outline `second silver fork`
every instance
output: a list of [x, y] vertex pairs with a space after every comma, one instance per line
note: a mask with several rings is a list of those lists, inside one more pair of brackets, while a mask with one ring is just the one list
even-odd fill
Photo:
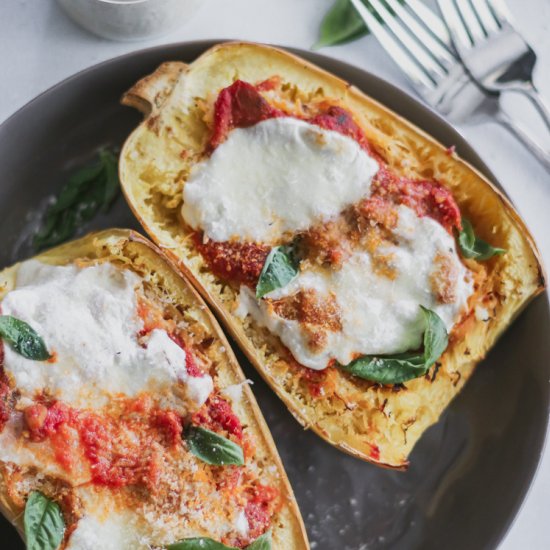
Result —
[[380, 23], [377, 19], [366, 7], [362, 0], [350, 0], [353, 5], [372, 33], [411, 81], [415, 89], [428, 105], [453, 122], [458, 123], [468, 122], [475, 123], [494, 121], [500, 122], [522, 141], [526, 146], [546, 167], [550, 169], [550, 155], [530, 137], [528, 133], [508, 116], [499, 106], [498, 99], [484, 94], [467, 73], [454, 51], [449, 33], [443, 20], [418, 0], [407, 0], [408, 9], [397, 0], [367, 0], [384, 24]]
[[503, 92], [512, 91], [524, 94], [532, 101], [550, 131], [550, 113], [533, 81], [533, 72], [536, 61], [536, 54], [514, 27], [505, 4], [499, 0], [438, 0], [440, 10], [450, 31], [452, 42], [466, 68], [481, 87], [490, 93], [498, 95]]

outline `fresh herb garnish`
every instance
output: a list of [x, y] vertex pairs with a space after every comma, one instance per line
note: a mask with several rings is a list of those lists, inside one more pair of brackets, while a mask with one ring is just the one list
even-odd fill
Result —
[[51, 357], [43, 340], [30, 325], [23, 321], [8, 315], [0, 315], [0, 338], [4, 340], [19, 354], [28, 359], [40, 361], [45, 361]]
[[24, 514], [24, 530], [27, 550], [56, 550], [60, 546], [65, 530], [65, 523], [59, 505], [48, 498], [38, 491], [34, 491], [29, 496], [26, 503]]
[[183, 539], [166, 547], [166, 550], [237, 550], [236, 548], [230, 547], [206, 537], [195, 537], [193, 538]]
[[288, 245], [273, 248], [268, 255], [261, 272], [256, 288], [256, 298], [261, 298], [268, 293], [278, 288], [284, 287], [294, 279], [298, 274], [299, 266], [299, 262], [295, 255], [293, 247]]
[[475, 236], [472, 225], [468, 220], [463, 218], [462, 221], [462, 230], [458, 234], [458, 243], [462, 254], [465, 258], [478, 260], [479, 261], [484, 261], [496, 255], [504, 254], [507, 250], [500, 248], [494, 247], [483, 240]]
[[343, 370], [363, 379], [384, 384], [398, 384], [425, 375], [428, 370], [440, 357], [448, 346], [448, 335], [444, 324], [440, 317], [434, 312], [421, 306], [426, 326], [423, 339], [423, 352], [408, 352], [384, 356], [363, 356], [344, 366], [340, 365]]
[[108, 211], [112, 203], [119, 193], [120, 187], [118, 176], [118, 164], [116, 155], [107, 150], [101, 150], [98, 159], [94, 164], [84, 167], [73, 174], [60, 192], [54, 203], [46, 211], [41, 228], [34, 238], [33, 243], [36, 250], [47, 248], [61, 243], [73, 237], [83, 223], [90, 220], [100, 211], [104, 213]]
[[242, 448], [232, 441], [210, 430], [196, 426], [189, 426], [185, 432], [184, 436], [191, 452], [200, 459], [208, 464], [221, 466], [230, 465], [244, 465], [244, 457]]
[[271, 550], [272, 546], [272, 541], [271, 532], [269, 531], [259, 537], [253, 542], [248, 546], [247, 546], [245, 550]]
[[[321, 23], [318, 41], [314, 44], [313, 49], [319, 49], [323, 47], [343, 44], [355, 40], [364, 36], [369, 32], [365, 24], [349, 0], [336, 0], [324, 17]], [[372, 10], [369, 4], [368, 8]]]
[[[318, 40], [313, 47], [314, 49], [346, 43], [361, 38], [370, 32], [363, 20], [354, 7], [350, 0], [336, 0], [324, 17], [321, 23]], [[382, 23], [382, 20], [374, 8], [369, 3], [363, 0], [365, 7], [375, 16], [378, 21]], [[390, 12], [394, 13], [388, 5]], [[404, 0], [399, 1], [404, 4]]]
[[[166, 550], [239, 550], [234, 547], [230, 547], [206, 537], [196, 537], [194, 538], [184, 539], [166, 547]], [[259, 537], [248, 546], [244, 550], [271, 550], [271, 533], [268, 531]]]

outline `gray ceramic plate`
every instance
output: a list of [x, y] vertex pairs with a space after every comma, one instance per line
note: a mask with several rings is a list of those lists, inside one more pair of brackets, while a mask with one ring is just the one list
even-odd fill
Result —
[[[326, 550], [379, 549], [383, 548], [466, 549], [494, 548], [506, 532], [521, 505], [540, 458], [548, 419], [550, 364], [550, 322], [547, 295], [538, 298], [513, 325], [437, 424], [426, 433], [412, 453], [410, 469], [405, 473], [382, 470], [342, 454], [311, 433], [303, 431], [241, 356], [241, 362], [248, 376], [255, 381], [254, 390], [274, 436], [296, 494], [314, 548]], [[49, 196], [57, 191], [70, 170], [93, 157], [95, 151], [104, 144], [119, 145], [139, 121], [138, 114], [118, 104], [120, 96], [131, 84], [166, 60], [191, 61], [214, 42], [210, 41], [163, 46], [135, 53], [100, 64], [65, 81], [35, 99], [0, 127], [0, 225], [1, 231], [0, 268], [31, 255], [28, 236]], [[360, 69], [310, 52], [298, 53], [352, 83], [427, 131], [446, 145], [456, 145], [458, 153], [491, 178], [487, 167], [460, 135], [434, 113], [395, 87]], [[92, 227], [138, 227], [121, 197], [109, 215], [96, 221]], [[24, 548], [14, 531], [4, 520], [0, 525], [1, 548]]]

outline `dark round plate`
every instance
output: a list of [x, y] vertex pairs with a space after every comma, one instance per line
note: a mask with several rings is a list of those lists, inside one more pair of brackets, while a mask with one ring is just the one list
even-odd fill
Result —
[[[303, 431], [242, 356], [241, 361], [247, 375], [255, 381], [254, 390], [275, 439], [295, 491], [314, 549], [345, 550], [390, 548], [461, 549], [493, 548], [501, 540], [519, 509], [539, 462], [547, 425], [550, 384], [550, 322], [547, 295], [537, 299], [510, 328], [436, 426], [428, 430], [412, 453], [410, 469], [404, 473], [380, 469], [338, 452], [309, 431]], [[32, 101], [0, 126], [0, 224], [2, 237], [0, 268], [31, 255], [28, 236], [48, 196], [56, 192], [72, 168], [91, 158], [102, 145], [119, 145], [140, 120], [139, 114], [119, 105], [120, 94], [164, 60], [191, 61], [215, 42], [203, 41], [156, 47], [110, 60], [69, 78]], [[456, 145], [459, 154], [494, 180], [489, 170], [463, 138], [437, 115], [400, 90], [363, 70], [311, 52], [296, 52], [359, 87], [447, 145]], [[140, 228], [121, 198], [110, 213], [85, 229], [113, 226]], [[0, 522], [0, 547], [18, 549], [24, 546], [6, 521]]]

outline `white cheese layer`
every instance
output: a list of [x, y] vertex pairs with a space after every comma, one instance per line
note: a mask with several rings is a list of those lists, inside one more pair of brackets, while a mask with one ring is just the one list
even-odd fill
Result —
[[122, 550], [126, 549], [139, 550], [149, 550], [152, 546], [149, 534], [151, 530], [147, 524], [129, 507], [125, 509], [120, 507], [106, 491], [100, 491], [95, 495], [93, 488], [84, 487], [75, 489], [83, 504], [84, 514], [77, 522], [75, 529], [71, 533], [65, 550]]
[[178, 382], [183, 385], [188, 396], [200, 406], [214, 388], [210, 376], [189, 377], [185, 364], [185, 352], [162, 330], [153, 330], [143, 348], [138, 341], [138, 333], [144, 326], [137, 313], [135, 287], [140, 281], [139, 276], [128, 270], [120, 270], [108, 262], [80, 269], [74, 265], [52, 266], [32, 260], [22, 263], [18, 271], [16, 288], [8, 293], [1, 303], [2, 314], [13, 316], [29, 323], [44, 340], [50, 352], [55, 354], [55, 362], [43, 362], [26, 359], [5, 344], [4, 370], [13, 377], [17, 388], [23, 396], [31, 398], [38, 392], [46, 391], [52, 396], [76, 407], [101, 408], [113, 393], [133, 396], [144, 391], [153, 392], [166, 390], [169, 394]]
[[66, 550], [94, 550], [101, 548], [104, 550], [117, 550], [130, 546], [127, 544], [136, 545], [133, 528], [120, 521], [117, 513], [101, 522], [92, 516], [85, 516], [79, 519], [76, 526], [69, 539]]
[[346, 207], [369, 195], [371, 180], [378, 170], [378, 163], [372, 158], [351, 138], [293, 118], [273, 118], [247, 128], [232, 130], [225, 141], [215, 149], [210, 158], [196, 165], [184, 187], [183, 219], [194, 229], [202, 229], [207, 237], [216, 241], [226, 241], [232, 238], [270, 243], [275, 242], [283, 233], [306, 229], [315, 223], [336, 216]]
[[[440, 224], [428, 217], [418, 217], [414, 211], [401, 205], [398, 209], [398, 224], [393, 233], [398, 245], [388, 245], [378, 250], [391, 257], [391, 265], [397, 274], [394, 279], [377, 273], [373, 268], [372, 258], [368, 252], [356, 252], [346, 260], [340, 270], [314, 269], [303, 271], [289, 284], [268, 294], [267, 298], [278, 299], [293, 295], [301, 290], [312, 289], [320, 296], [334, 295], [341, 314], [342, 331], [328, 333], [328, 344], [315, 353], [308, 347], [306, 334], [298, 322], [279, 317], [265, 300], [258, 300], [248, 287], [242, 286], [237, 310], [241, 315], [249, 314], [259, 323], [278, 336], [289, 349], [298, 362], [313, 369], [322, 370], [332, 358], [345, 365], [359, 354], [386, 354], [418, 349], [421, 344], [424, 326], [420, 305], [437, 312], [449, 330], [453, 327], [472, 292], [472, 283], [468, 272], [457, 255], [454, 240]], [[435, 269], [434, 260], [438, 254], [447, 254], [456, 278], [454, 289], [455, 299], [450, 303], [439, 303], [432, 288], [431, 277]]]
[[[166, 548], [165, 544], [175, 543], [179, 538], [192, 538], [193, 534], [186, 525], [193, 515], [201, 516], [203, 511], [191, 509], [180, 510], [179, 527], [170, 532], [168, 518], [163, 517], [150, 521], [141, 514], [141, 510], [122, 509], [104, 492], [99, 495], [104, 498], [104, 502], [97, 505], [98, 496], [92, 494], [92, 490], [86, 487], [77, 489], [77, 493], [85, 504], [85, 514], [76, 522], [76, 527], [69, 538], [66, 550], [149, 550], [153, 548]], [[215, 518], [215, 525], [210, 525], [210, 530], [216, 539], [230, 532], [234, 532], [243, 537], [249, 536], [249, 524], [243, 509], [235, 509], [232, 523], [226, 525], [222, 518]], [[167, 541], [163, 545], [160, 541]]]

